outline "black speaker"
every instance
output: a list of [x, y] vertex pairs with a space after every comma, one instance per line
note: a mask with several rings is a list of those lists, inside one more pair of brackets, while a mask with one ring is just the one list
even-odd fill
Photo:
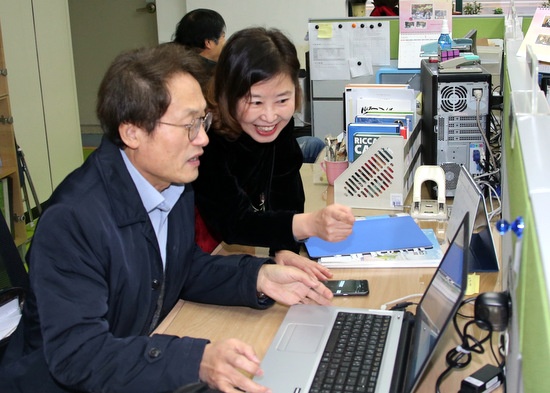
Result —
[[479, 327], [488, 331], [488, 325], [492, 328], [493, 331], [504, 331], [507, 327], [511, 311], [511, 300], [508, 292], [487, 292], [479, 295], [475, 301], [474, 312], [476, 322]]

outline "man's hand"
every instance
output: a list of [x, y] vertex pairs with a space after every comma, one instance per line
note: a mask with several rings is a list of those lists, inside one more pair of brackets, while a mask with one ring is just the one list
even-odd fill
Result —
[[293, 266], [286, 266], [265, 264], [260, 269], [257, 282], [257, 290], [264, 293], [272, 299], [280, 303], [287, 305], [300, 304], [310, 304], [329, 305], [333, 296], [332, 292], [322, 283], [316, 278]]
[[311, 276], [314, 276], [318, 279], [323, 281], [332, 278], [333, 275], [331, 271], [327, 268], [314, 261], [288, 250], [281, 250], [276, 253], [274, 259], [278, 265], [292, 266], [296, 267], [305, 272]]
[[251, 375], [262, 375], [263, 372], [260, 367], [260, 362], [251, 346], [237, 339], [228, 339], [219, 342], [208, 344], [205, 349], [200, 365], [199, 372], [199, 376], [202, 381], [207, 383], [210, 387], [228, 393], [237, 393], [245, 391], [251, 393], [271, 393], [271, 390], [253, 381], [242, 372]]

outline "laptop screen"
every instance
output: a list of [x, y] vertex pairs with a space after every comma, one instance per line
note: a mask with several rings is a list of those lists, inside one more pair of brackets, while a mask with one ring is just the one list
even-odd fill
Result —
[[496, 250], [490, 228], [490, 224], [483, 195], [472, 176], [462, 164], [459, 176], [452, 208], [447, 227], [447, 232], [448, 240], [455, 233], [466, 211], [470, 213], [469, 227], [471, 234], [470, 245], [469, 272], [490, 272], [499, 270], [499, 265]]
[[406, 383], [407, 392], [412, 391], [417, 384], [431, 357], [435, 351], [435, 347], [440, 337], [442, 332], [456, 312], [463, 298], [467, 286], [468, 256], [469, 238], [469, 214], [466, 213], [442, 260], [440, 265], [419, 304], [416, 311], [415, 325], [412, 342], [412, 348]]

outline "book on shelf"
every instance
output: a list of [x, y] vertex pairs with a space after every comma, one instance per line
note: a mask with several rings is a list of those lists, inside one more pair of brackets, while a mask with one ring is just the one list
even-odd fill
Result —
[[354, 122], [356, 116], [366, 114], [372, 112], [416, 112], [416, 94], [414, 90], [407, 85], [392, 85], [380, 84], [376, 85], [370, 84], [349, 84], [345, 86], [344, 95], [344, 105], [345, 115], [344, 113], [345, 124], [349, 124]]
[[353, 162], [371, 146], [381, 136], [388, 136], [401, 137], [400, 132], [400, 125], [395, 123], [391, 124], [379, 124], [357, 123], [350, 123], [347, 128], [347, 135], [348, 139], [347, 143], [348, 161]]
[[379, 138], [383, 137], [398, 138], [402, 138], [399, 134], [394, 134], [366, 133], [360, 132], [355, 134], [354, 133], [352, 144], [348, 151], [348, 161], [352, 163], [369, 149]]
[[421, 247], [394, 251], [387, 251], [324, 257], [318, 259], [318, 263], [329, 268], [407, 268], [434, 267], [438, 266], [444, 253], [438, 241], [434, 231], [431, 229], [421, 229], [432, 243], [432, 248], [425, 248]]
[[550, 8], [539, 8], [536, 9], [527, 32], [517, 53], [517, 56], [526, 56], [527, 45], [530, 45], [539, 62], [550, 62]]
[[355, 123], [382, 124], [388, 124], [397, 123], [401, 126], [400, 132], [403, 137], [407, 138], [413, 130], [415, 122], [415, 112], [411, 111], [405, 112], [399, 112], [395, 111], [391, 112], [377, 111], [370, 111], [356, 116]]

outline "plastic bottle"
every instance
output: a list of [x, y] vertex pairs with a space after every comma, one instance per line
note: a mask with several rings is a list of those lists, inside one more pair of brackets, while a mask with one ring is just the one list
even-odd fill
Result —
[[441, 50], [450, 50], [452, 47], [452, 40], [449, 34], [449, 30], [448, 23], [447, 19], [443, 19], [441, 34], [438, 39], [438, 43]]

